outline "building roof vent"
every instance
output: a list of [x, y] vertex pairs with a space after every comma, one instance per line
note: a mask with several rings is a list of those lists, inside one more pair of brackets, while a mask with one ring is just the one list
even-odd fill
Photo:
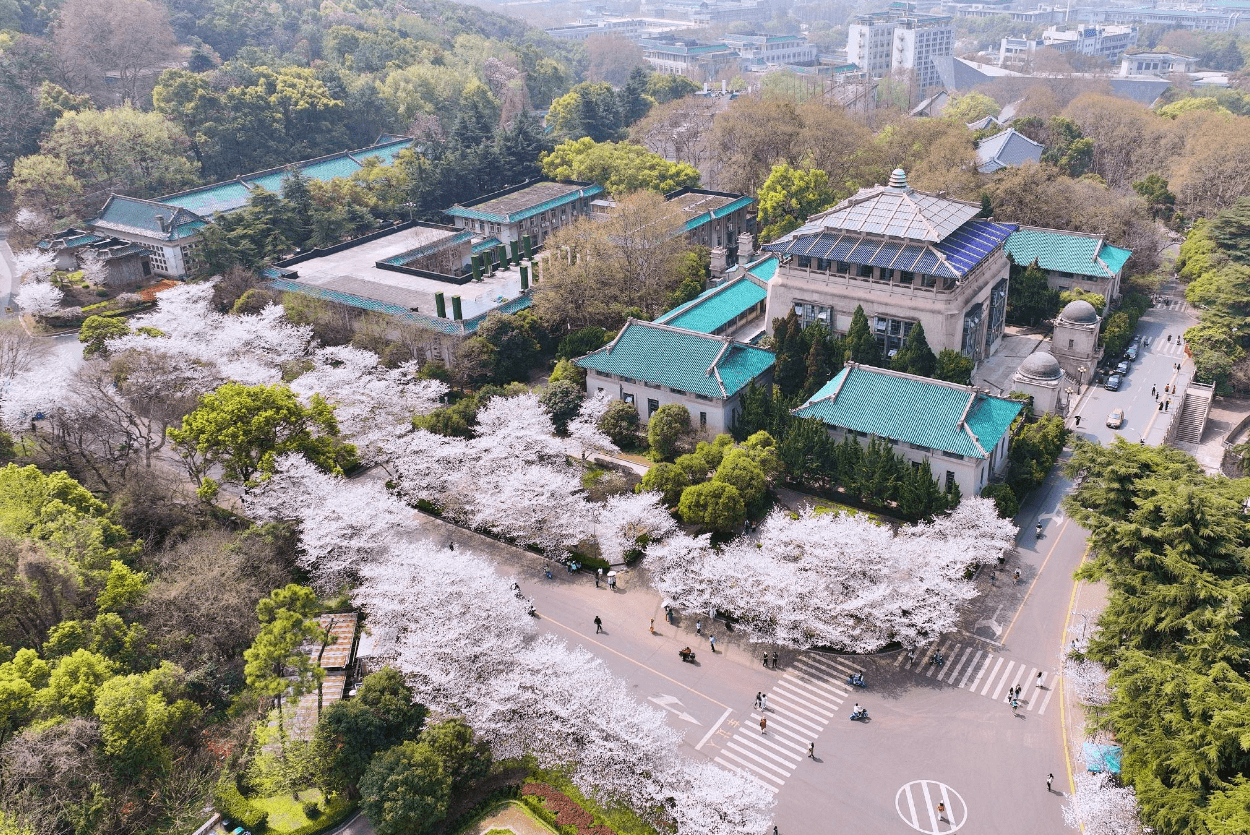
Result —
[[893, 170], [887, 185], [891, 188], [901, 190], [909, 190], [905, 173], [903, 169], [899, 168]]

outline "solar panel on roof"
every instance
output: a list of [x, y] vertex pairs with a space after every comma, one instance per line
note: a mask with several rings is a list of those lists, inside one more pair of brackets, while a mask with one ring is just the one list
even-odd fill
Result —
[[930, 250], [926, 249], [921, 252], [914, 269], [916, 272], [927, 273], [933, 273], [933, 271], [940, 263], [935, 253]]
[[830, 252], [830, 258], [836, 260], [846, 260], [848, 255], [854, 248], [858, 242], [858, 238], [851, 236], [845, 235], [840, 237]]
[[812, 257], [821, 258], [826, 258], [837, 240], [836, 236], [822, 234], [814, 238], [809, 248], [808, 254]]
[[846, 259], [855, 263], [866, 264], [871, 263], [871, 259], [873, 255], [881, 246], [881, 241], [867, 239], [860, 242]]
[[870, 262], [873, 266], [887, 267], [891, 267], [894, 260], [903, 247], [899, 244], [895, 243], [885, 243], [880, 248], [873, 256]]
[[925, 253], [927, 248], [916, 245], [909, 245], [902, 248], [895, 258], [892, 266], [896, 269], [912, 272], [918, 272], [916, 264]]

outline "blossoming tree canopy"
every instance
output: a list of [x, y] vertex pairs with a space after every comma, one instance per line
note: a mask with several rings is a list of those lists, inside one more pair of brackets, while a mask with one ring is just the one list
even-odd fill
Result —
[[960, 605], [976, 595], [975, 587], [964, 575], [970, 566], [994, 560], [1010, 546], [1013, 525], [997, 518], [990, 500], [967, 498], [948, 516], [933, 523], [894, 530], [861, 514], [852, 515], [808, 510], [796, 515], [777, 509], [763, 522], [758, 542], [740, 538], [717, 550], [707, 538], [675, 536], [649, 549], [649, 567], [655, 584], [670, 603], [692, 611], [720, 610], [735, 614], [755, 638], [801, 647], [825, 645], [857, 652], [874, 651], [895, 640], [911, 647], [929, 643], [956, 626]]
[[212, 283], [182, 285], [160, 293], [157, 307], [131, 319], [132, 333], [107, 341], [110, 352], [137, 348], [177, 355], [217, 367], [224, 378], [249, 385], [281, 382], [283, 366], [306, 355], [312, 336], [312, 326], [291, 324], [284, 318], [282, 306], [271, 305], [255, 314], [225, 315], [212, 308]]

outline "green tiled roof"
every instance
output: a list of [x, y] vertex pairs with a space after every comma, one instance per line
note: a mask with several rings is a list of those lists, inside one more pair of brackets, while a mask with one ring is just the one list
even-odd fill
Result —
[[[194, 232], [203, 222], [199, 216], [187, 210], [155, 201], [112, 195], [97, 218], [90, 223], [93, 228], [141, 235], [164, 240], [173, 240], [186, 235], [181, 231], [188, 227]], [[165, 226], [161, 226], [163, 217]]]
[[664, 314], [654, 321], [662, 324], [708, 334], [712, 333], [766, 298], [767, 292], [748, 278], [740, 278], [720, 286], [709, 289], [694, 299]]
[[[484, 208], [479, 208], [472, 205], [467, 206], [457, 205], [444, 211], [446, 215], [508, 224], [522, 221], [548, 210], [573, 202], [584, 197], [591, 197], [604, 192], [603, 187], [596, 184], [579, 187], [573, 187], [567, 192], [528, 206], [522, 205], [516, 211], [499, 212]], [[518, 191], [508, 195], [509, 203], [518, 203], [517, 195], [523, 192]], [[500, 201], [488, 198], [483, 200], [477, 205], [486, 206]], [[537, 186], [548, 185], [540, 182]]]
[[905, 442], [940, 451], [981, 459], [999, 442], [1023, 407], [1020, 402], [987, 395], [972, 388], [850, 363], [806, 403], [794, 411], [797, 416], [816, 418], [829, 425]]
[[779, 261], [778, 257], [774, 255], [763, 259], [750, 266], [747, 271], [758, 278], [766, 282], [770, 281], [775, 274]]
[[1010, 235], [1004, 247], [1018, 265], [1027, 266], [1036, 260], [1041, 268], [1048, 271], [1063, 272], [1099, 278], [1110, 278], [1120, 271], [1132, 253], [1127, 250], [1105, 244], [1102, 239], [1063, 231], [1022, 227]]
[[724, 217], [739, 209], [750, 206], [755, 200], [747, 196], [742, 196], [721, 207], [700, 214], [687, 220], [684, 226], [684, 231], [689, 232], [710, 221]]
[[576, 360], [580, 367], [719, 399], [732, 396], [773, 366], [775, 356], [770, 352], [720, 337], [714, 337], [666, 326], [631, 319], [610, 344]]
[[[258, 187], [280, 194], [283, 181], [287, 175], [287, 166], [241, 176], [236, 179], [166, 196], [159, 201], [171, 206], [178, 206], [203, 215], [234, 211], [247, 205], [251, 191]], [[390, 164], [400, 152], [412, 145], [413, 140], [407, 137], [392, 140], [367, 148], [295, 163], [290, 167], [298, 170], [305, 176], [325, 183], [333, 179], [349, 177], [363, 167], [363, 159], [376, 158], [383, 164]]]

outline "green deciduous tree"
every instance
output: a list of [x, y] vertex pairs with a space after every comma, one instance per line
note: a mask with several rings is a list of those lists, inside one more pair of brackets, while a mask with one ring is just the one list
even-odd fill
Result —
[[774, 166], [759, 190], [758, 198], [759, 214], [757, 223], [761, 224], [760, 241], [772, 241], [800, 226], [807, 218], [834, 203], [836, 197], [826, 172], [815, 168], [792, 168], [789, 164], [781, 163]]
[[730, 533], [740, 528], [746, 517], [746, 509], [741, 494], [733, 485], [719, 481], [711, 481], [687, 487], [682, 493], [678, 508], [681, 519], [688, 524], [694, 524], [722, 534]]
[[165, 661], [159, 668], [146, 673], [117, 676], [104, 682], [98, 690], [94, 707], [95, 716], [99, 719], [101, 736], [105, 753], [112, 757], [123, 775], [135, 778], [145, 773], [162, 774], [171, 767], [172, 757], [168, 744], [170, 737], [185, 729], [186, 723], [199, 712], [193, 702], [178, 698], [182, 691], [182, 670]]
[[284, 385], [254, 386], [228, 383], [201, 398], [199, 406], [184, 418], [181, 427], [168, 431], [198, 484], [206, 484], [210, 468], [220, 464], [225, 480], [248, 484], [257, 476], [272, 472], [276, 457], [287, 452], [299, 453], [324, 470], [339, 473], [355, 464], [355, 447], [337, 441], [338, 428], [331, 406], [317, 394], [306, 407], [291, 390]]
[[698, 171], [688, 164], [671, 162], [639, 145], [626, 142], [597, 141], [589, 137], [565, 141], [540, 158], [543, 174], [553, 179], [566, 179], [594, 182], [601, 185], [611, 194], [618, 195], [641, 189], [653, 191], [663, 194], [685, 187], [698, 187], [700, 179]]
[[646, 491], [657, 492], [661, 494], [663, 503], [669, 508], [676, 507], [682, 496], [682, 492], [690, 485], [689, 478], [683, 469], [674, 464], [666, 463], [659, 463], [650, 467], [644, 475], [637, 489], [641, 492]]
[[416, 736], [420, 732], [426, 713], [425, 707], [414, 702], [412, 692], [400, 673], [391, 667], [386, 667], [364, 678], [354, 699], [333, 702], [322, 714], [315, 732], [315, 745], [322, 764], [322, 779], [329, 788], [358, 797], [357, 786], [375, 755]]
[[738, 491], [747, 512], [754, 514], [763, 511], [767, 500], [768, 480], [763, 469], [756, 461], [750, 451], [743, 449], [732, 449], [725, 454], [717, 470], [713, 480], [731, 485]]
[[441, 757], [431, 746], [409, 741], [376, 756], [360, 781], [361, 805], [379, 835], [420, 835], [444, 819], [449, 809], [454, 783]]
[[657, 461], [672, 460], [680, 448], [693, 432], [688, 408], [679, 404], [667, 404], [659, 408], [649, 419], [647, 429], [647, 436], [652, 458]]
[[79, 716], [91, 713], [101, 684], [112, 676], [115, 668], [112, 662], [103, 656], [85, 649], [79, 649], [69, 655], [60, 658], [52, 665], [46, 686], [36, 694], [36, 700], [42, 710], [52, 716]]
[[79, 341], [84, 343], [83, 354], [84, 358], [88, 358], [97, 354], [107, 356], [106, 340], [125, 335], [131, 332], [129, 327], [124, 319], [113, 317], [106, 317], [93, 315], [86, 318], [81, 326], [79, 334]]
[[598, 428], [606, 434], [619, 447], [631, 446], [637, 443], [640, 420], [637, 409], [634, 405], [620, 401], [613, 401], [598, 421]]

